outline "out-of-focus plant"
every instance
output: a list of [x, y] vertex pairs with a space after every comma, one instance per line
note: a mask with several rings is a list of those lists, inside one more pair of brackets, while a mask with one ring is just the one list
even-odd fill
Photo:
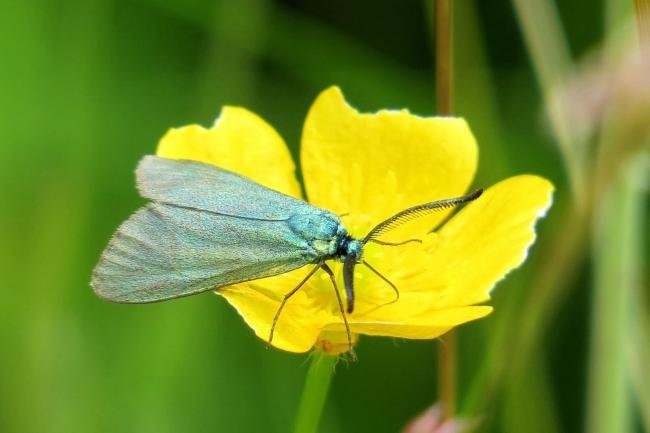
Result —
[[467, 419], [459, 418], [445, 419], [443, 410], [438, 403], [429, 407], [422, 412], [405, 427], [402, 433], [461, 433], [471, 431], [474, 427], [478, 425], [475, 421]]
[[[627, 396], [634, 388], [644, 422], [648, 428], [650, 409], [645, 376], [638, 373], [641, 365], [649, 365], [647, 361], [649, 339], [641, 323], [647, 323], [648, 312], [644, 310], [638, 264], [642, 262], [639, 237], [645, 229], [641, 201], [647, 192], [647, 145], [650, 134], [650, 92], [647, 85], [650, 69], [649, 57], [634, 42], [612, 50], [610, 41], [596, 61], [592, 59], [577, 68], [569, 57], [557, 12], [550, 1], [513, 0], [540, 85], [551, 130], [564, 160], [572, 188], [572, 195], [560, 195], [562, 212], [553, 221], [557, 228], [553, 237], [544, 243], [543, 254], [532, 278], [521, 324], [510, 338], [510, 349], [495, 364], [494, 377], [483, 390], [488, 399], [501, 392], [507, 378], [511, 388], [517, 383], [527, 383], [527, 376], [541, 374], [526, 370], [541, 353], [544, 330], [552, 323], [551, 314], [567, 296], [576, 269], [588, 256], [589, 246], [593, 245], [594, 270], [593, 309], [590, 360], [590, 377], [587, 416], [587, 431], [625, 431], [630, 424], [630, 406]], [[621, 4], [612, 1], [607, 4], [608, 16], [607, 38], [609, 42], [631, 19], [617, 19], [611, 15], [626, 16], [616, 8]], [[648, 18], [638, 17], [637, 23], [646, 23]], [[648, 41], [642, 36], [641, 45], [646, 47]]]

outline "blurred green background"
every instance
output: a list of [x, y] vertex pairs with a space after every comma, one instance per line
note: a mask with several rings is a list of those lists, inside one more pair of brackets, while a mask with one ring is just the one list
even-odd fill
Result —
[[[268, 349], [225, 302], [210, 293], [166, 303], [141, 306], [112, 305], [97, 298], [88, 285], [91, 270], [114, 229], [144, 201], [135, 192], [133, 170], [140, 157], [154, 151], [157, 141], [168, 128], [193, 123], [210, 125], [222, 105], [245, 105], [277, 127], [296, 157], [303, 118], [318, 91], [338, 83], [351, 103], [363, 111], [406, 107], [419, 114], [435, 113], [432, 2], [221, 0], [32, 0], [3, 2], [0, 25], [0, 184], [2, 193], [0, 251], [2, 299], [0, 303], [0, 432], [290, 432], [309, 358]], [[481, 419], [480, 432], [647, 432], [650, 412], [647, 311], [647, 180], [621, 186], [620, 202], [608, 207], [616, 215], [605, 216], [604, 225], [613, 221], [610, 257], [591, 236], [591, 225], [564, 246], [563, 231], [586, 220], [571, 217], [575, 203], [553, 122], [545, 116], [544, 66], [553, 68], [564, 55], [576, 60], [598, 47], [610, 30], [612, 9], [627, 2], [558, 1], [562, 53], [552, 46], [555, 28], [547, 27], [537, 54], [524, 17], [544, 23], [544, 6], [554, 14], [552, 1], [455, 1], [455, 111], [468, 119], [480, 143], [481, 159], [476, 185], [485, 186], [510, 175], [529, 172], [546, 176], [557, 185], [556, 206], [539, 226], [540, 240], [525, 263], [494, 291], [494, 314], [459, 329], [459, 407], [462, 415]], [[408, 341], [365, 337], [358, 343], [358, 362], [338, 366], [321, 425], [322, 432], [396, 432], [436, 399], [436, 353], [441, 341]], [[616, 256], [634, 264], [631, 290], [622, 290], [627, 279], [616, 278]], [[631, 0], [621, 13], [633, 12]]]

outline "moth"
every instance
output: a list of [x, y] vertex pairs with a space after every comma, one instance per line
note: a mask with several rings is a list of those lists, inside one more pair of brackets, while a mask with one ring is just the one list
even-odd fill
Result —
[[[388, 284], [399, 298], [398, 288], [363, 258], [364, 246], [370, 242], [390, 246], [421, 241], [415, 238], [396, 243], [379, 240], [381, 236], [411, 219], [477, 199], [482, 193], [481, 189], [465, 196], [431, 202], [408, 208], [379, 223], [362, 238], [358, 239], [350, 235], [337, 215], [301, 200], [267, 188], [245, 177], [213, 165], [194, 161], [169, 159], [148, 155], [141, 160], [136, 171], [137, 188], [142, 196], [150, 201], [119, 227], [103, 252], [92, 274], [91, 286], [100, 297], [118, 303], [149, 303], [187, 296], [243, 282], [281, 274], [309, 265], [314, 265], [299, 284], [285, 294], [274, 318], [269, 337], [270, 344], [282, 309], [292, 296], [320, 269], [327, 273], [332, 283], [351, 347], [351, 338], [347, 315], [354, 311], [354, 268], [361, 263]], [[345, 310], [333, 271], [327, 263], [332, 260], [343, 261], [343, 278], [347, 304]]]

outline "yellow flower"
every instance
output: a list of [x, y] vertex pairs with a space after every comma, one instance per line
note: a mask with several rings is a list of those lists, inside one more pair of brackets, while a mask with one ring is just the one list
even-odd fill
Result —
[[[509, 271], [522, 263], [535, 237], [534, 224], [550, 205], [553, 187], [547, 180], [530, 174], [508, 178], [487, 189], [479, 199], [467, 205], [442, 226], [438, 227], [449, 215], [451, 209], [418, 219], [390, 233], [385, 240], [394, 242], [417, 237], [423, 242], [392, 246], [366, 244], [363, 258], [399, 288], [398, 302], [391, 287], [363, 266], [355, 268], [356, 307], [348, 319], [352, 333], [417, 339], [431, 339], [443, 334], [453, 327], [489, 314], [492, 307], [480, 305], [489, 299], [490, 290]], [[379, 222], [410, 206], [463, 195], [471, 184], [477, 165], [478, 152], [474, 137], [463, 119], [447, 117], [418, 117], [406, 111], [383, 110], [373, 114], [362, 114], [350, 107], [337, 87], [331, 87], [320, 94], [309, 111], [302, 134], [301, 159], [306, 193], [310, 203], [339, 215], [352, 236], [362, 237]], [[157, 153], [162, 157], [203, 161], [239, 173], [275, 190], [297, 197], [302, 197], [293, 162], [285, 144], [276, 131], [262, 119], [243, 108], [225, 107], [212, 128], [208, 129], [195, 125], [170, 130], [161, 140]], [[325, 272], [319, 270], [286, 305], [276, 326], [272, 345], [288, 351], [305, 352], [316, 346], [334, 354], [348, 349], [344, 325], [332, 286]], [[216, 292], [228, 300], [260, 338], [268, 340], [272, 320], [282, 299], [310, 270], [308, 266], [289, 273], [222, 288]], [[330, 263], [340, 280], [341, 263]]]

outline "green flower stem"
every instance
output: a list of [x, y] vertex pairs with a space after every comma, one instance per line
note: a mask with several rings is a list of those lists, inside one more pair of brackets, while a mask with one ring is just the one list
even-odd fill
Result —
[[312, 355], [311, 362], [307, 375], [294, 427], [294, 433], [316, 433], [328, 392], [338, 357], [327, 354], [317, 349]]

